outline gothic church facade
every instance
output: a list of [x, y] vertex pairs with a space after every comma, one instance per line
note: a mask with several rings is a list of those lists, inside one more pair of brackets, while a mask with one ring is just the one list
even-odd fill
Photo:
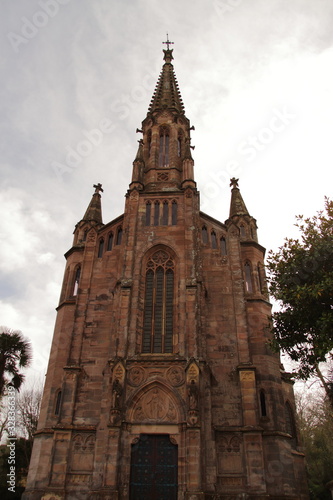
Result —
[[173, 56], [169, 46], [164, 52], [164, 64], [146, 117], [142, 123], [142, 134], [126, 198], [124, 214], [105, 225], [102, 220], [100, 183], [96, 188], [86, 212], [75, 228], [73, 245], [66, 254], [66, 265], [39, 420], [24, 499], [29, 500], [91, 499], [96, 500], [141, 500], [266, 499], [307, 500], [303, 455], [299, 444], [294, 413], [295, 409], [292, 383], [281, 367], [279, 355], [269, 350], [269, 318], [271, 310], [265, 282], [264, 249], [258, 242], [256, 220], [248, 213], [236, 179], [232, 179], [230, 214], [224, 224], [200, 211], [199, 195], [194, 178], [190, 123], [185, 113], [172, 63]]

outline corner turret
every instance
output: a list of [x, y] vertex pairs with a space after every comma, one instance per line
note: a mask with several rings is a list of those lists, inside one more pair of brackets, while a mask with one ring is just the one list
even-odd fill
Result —
[[102, 185], [99, 183], [93, 185], [95, 191], [84, 215], [80, 222], [76, 224], [74, 232], [74, 237], [73, 246], [86, 240], [86, 236], [88, 232], [91, 227], [98, 229], [103, 226], [102, 213], [101, 200], [101, 196], [100, 192], [103, 192]]
[[234, 225], [238, 228], [241, 240], [253, 240], [257, 242], [257, 226], [256, 221], [249, 213], [239, 189], [238, 184], [239, 179], [236, 179], [235, 177], [230, 180], [230, 186], [232, 186], [231, 195], [230, 209], [229, 214], [229, 218], [226, 222], [227, 227]]

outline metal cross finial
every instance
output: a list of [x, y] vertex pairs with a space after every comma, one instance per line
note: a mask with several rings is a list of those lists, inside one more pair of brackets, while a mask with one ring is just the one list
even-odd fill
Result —
[[239, 179], [236, 179], [234, 176], [231, 180], [230, 178], [230, 186], [234, 187], [232, 188], [238, 187], [238, 183]]
[[162, 43], [167, 45], [167, 50], [169, 50], [169, 46], [170, 44], [174, 44], [174, 42], [171, 42], [168, 37], [168, 32], [167, 35], [167, 40], [166, 42], [162, 42]]
[[100, 183], [96, 184], [98, 185], [94, 184], [93, 186], [95, 189], [95, 193], [98, 193], [98, 195], [101, 190], [101, 192], [105, 191], [102, 189], [102, 184]]

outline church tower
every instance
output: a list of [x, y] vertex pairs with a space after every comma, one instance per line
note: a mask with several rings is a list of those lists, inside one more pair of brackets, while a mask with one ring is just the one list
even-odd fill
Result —
[[38, 428], [35, 439], [24, 500], [165, 500], [242, 499], [307, 500], [307, 494], [303, 459], [295, 423], [292, 381], [281, 367], [279, 355], [271, 351], [269, 321], [271, 309], [265, 284], [264, 249], [258, 242], [256, 221], [247, 210], [236, 179], [232, 179], [229, 218], [223, 223], [200, 211], [199, 195], [194, 178], [190, 121], [186, 116], [172, 62], [173, 54], [168, 40], [162, 69], [146, 117], [142, 123], [140, 140], [126, 197], [124, 213], [110, 222], [103, 224], [101, 204], [102, 186], [97, 184], [87, 211], [75, 228], [73, 245], [65, 255], [66, 264]]

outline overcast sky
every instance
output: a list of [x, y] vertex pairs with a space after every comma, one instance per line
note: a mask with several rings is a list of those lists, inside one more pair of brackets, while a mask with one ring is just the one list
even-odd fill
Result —
[[295, 214], [311, 216], [324, 207], [324, 196], [332, 197], [333, 163], [333, 6], [332, 0], [170, 0], [166, 3], [153, 0], [2, 0], [0, 21], [1, 37], [1, 106], [0, 267], [1, 278], [0, 324], [21, 330], [33, 343], [34, 361], [30, 375], [36, 377], [45, 374], [65, 263], [63, 255], [71, 246], [74, 226], [82, 217], [94, 191], [93, 184], [99, 182], [103, 185], [103, 216], [105, 224], [123, 212], [125, 194], [131, 179], [132, 162], [136, 153], [138, 136], [135, 132], [144, 118], [163, 63], [162, 45], [167, 33], [174, 44], [174, 65], [187, 116], [195, 127], [192, 137], [196, 181], [201, 194], [201, 209], [222, 222], [228, 218], [230, 195], [229, 178], [236, 176], [249, 213], [258, 220], [260, 243], [268, 249], [278, 249], [286, 236], [296, 236]]

